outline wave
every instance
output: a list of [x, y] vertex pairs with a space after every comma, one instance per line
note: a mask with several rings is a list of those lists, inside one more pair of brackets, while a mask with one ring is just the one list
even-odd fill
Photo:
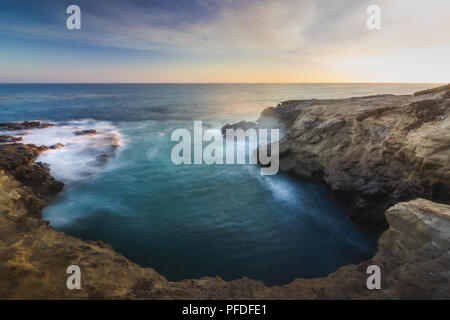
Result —
[[101, 172], [110, 158], [114, 157], [123, 140], [121, 135], [118, 129], [108, 121], [99, 121], [91, 119], [84, 119], [59, 122], [52, 122], [55, 126], [39, 129], [24, 130], [18, 134], [23, 138], [22, 142], [26, 144], [35, 144], [39, 146], [42, 145], [50, 149], [45, 150], [38, 156], [37, 160], [50, 165], [51, 173], [56, 179], [65, 183], [69, 183], [85, 179]]

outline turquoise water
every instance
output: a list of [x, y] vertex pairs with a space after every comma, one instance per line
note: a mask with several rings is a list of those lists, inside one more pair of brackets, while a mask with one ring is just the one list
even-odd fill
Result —
[[[58, 126], [51, 129], [34, 130], [24, 137], [25, 141], [50, 145], [58, 141], [65, 142], [65, 147], [42, 155], [40, 160], [49, 163], [54, 176], [66, 183], [66, 188], [42, 213], [54, 228], [84, 239], [102, 240], [131, 260], [143, 266], [150, 266], [171, 280], [218, 275], [227, 280], [245, 276], [260, 280], [269, 285], [288, 283], [295, 278], [324, 276], [348, 263], [356, 263], [371, 257], [376, 250], [376, 239], [366, 234], [346, 216], [345, 210], [334, 201], [324, 186], [278, 174], [274, 176], [261, 176], [258, 167], [250, 165], [173, 165], [169, 155], [175, 143], [170, 141], [171, 132], [178, 128], [192, 128], [194, 120], [202, 120], [206, 128], [220, 128], [223, 124], [243, 120], [255, 120], [264, 108], [288, 99], [313, 98], [335, 98], [384, 93], [408, 94], [434, 85], [378, 85], [294, 84], [218, 85], [0, 85], [0, 122], [37, 119], [54, 121]], [[113, 135], [119, 147], [105, 167], [92, 160], [100, 153], [105, 153]], [[73, 130], [94, 128], [104, 133], [97, 136], [73, 137]]]

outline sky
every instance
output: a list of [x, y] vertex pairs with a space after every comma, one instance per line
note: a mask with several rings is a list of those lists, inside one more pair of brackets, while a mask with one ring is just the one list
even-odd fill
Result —
[[[444, 0], [226, 0], [53, 0], [0, 0], [0, 82], [7, 83], [60, 83], [123, 83], [127, 82], [136, 83], [283, 82], [394, 82], [445, 83], [450, 81], [450, 0]], [[81, 8], [81, 30], [70, 30], [66, 27], [67, 7], [74, 4]], [[369, 30], [366, 25], [369, 15], [366, 11], [369, 5], [378, 5], [381, 10], [381, 30]]]

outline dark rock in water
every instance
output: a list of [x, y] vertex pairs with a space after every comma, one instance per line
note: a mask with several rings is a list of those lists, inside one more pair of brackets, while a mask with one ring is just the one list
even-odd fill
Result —
[[22, 137], [9, 136], [1, 135], [0, 136], [0, 143], [9, 143], [22, 141]]
[[41, 129], [49, 127], [54, 126], [53, 124], [49, 123], [45, 123], [38, 121], [26, 121], [22, 122], [18, 122], [0, 123], [0, 129], [5, 130], [9, 130], [14, 131], [18, 130], [37, 129]]
[[74, 134], [78, 136], [81, 135], [94, 135], [98, 133], [95, 129], [87, 129], [89, 130], [85, 130], [75, 131]]
[[97, 157], [98, 161], [103, 165], [107, 163], [110, 157], [108, 154], [102, 154], [98, 156]]
[[53, 145], [47, 148], [49, 149], [53, 149], [53, 150], [61, 148], [65, 146], [65, 145], [61, 143], [56, 143], [58, 144]]
[[38, 146], [34, 144], [27, 144], [24, 146], [28, 146], [26, 147], [30, 148], [38, 154], [49, 149], [49, 148], [43, 145], [39, 146]]

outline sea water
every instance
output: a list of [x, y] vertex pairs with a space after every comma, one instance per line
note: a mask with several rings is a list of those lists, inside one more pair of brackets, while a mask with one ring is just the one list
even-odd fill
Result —
[[[63, 143], [63, 147], [43, 153], [38, 160], [50, 164], [52, 176], [65, 183], [65, 188], [43, 212], [43, 218], [50, 221], [53, 228], [81, 238], [106, 242], [121, 254], [144, 267], [151, 267], [172, 281], [218, 275], [227, 280], [247, 277], [263, 281], [267, 285], [285, 284], [299, 277], [309, 278], [325, 276], [345, 264], [358, 263], [373, 256], [376, 250], [376, 239], [348, 218], [344, 208], [331, 196], [325, 186], [279, 173], [275, 176], [261, 176], [259, 168], [254, 165], [175, 165], [169, 156], [175, 143], [170, 140], [172, 130], [180, 128], [192, 129], [194, 121], [202, 121], [206, 129], [220, 129], [222, 125], [243, 120], [256, 120], [264, 107], [273, 106], [284, 100], [314, 98], [339, 98], [386, 93], [405, 94], [434, 86], [425, 84], [147, 84], [11, 84], [0, 86], [0, 121], [47, 120], [56, 124], [53, 128], [29, 130], [23, 137], [25, 142], [48, 145]], [[75, 135], [74, 131], [97, 129], [98, 135]], [[107, 163], [99, 163], [98, 156], [106, 154]]]

